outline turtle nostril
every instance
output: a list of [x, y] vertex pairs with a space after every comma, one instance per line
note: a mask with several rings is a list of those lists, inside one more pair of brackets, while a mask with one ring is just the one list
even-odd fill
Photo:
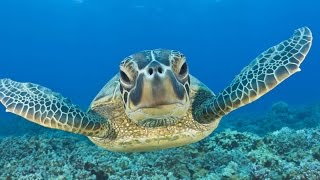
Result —
[[151, 76], [155, 73], [156, 74], [163, 74], [164, 70], [162, 67], [158, 66], [159, 67], [149, 67], [147, 71], [147, 73], [150, 77]]
[[153, 69], [151, 68], [150, 67], [148, 71], [149, 75], [152, 75], [153, 73]]

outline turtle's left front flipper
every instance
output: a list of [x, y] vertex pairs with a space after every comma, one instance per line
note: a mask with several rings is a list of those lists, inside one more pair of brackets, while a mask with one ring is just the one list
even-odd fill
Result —
[[255, 59], [248, 66], [243, 69], [239, 75], [235, 77], [231, 84], [216, 96], [197, 104], [201, 104], [193, 113], [195, 120], [201, 123], [209, 123], [242, 106], [254, 101], [271, 90], [289, 77], [300, 70], [299, 66], [305, 58], [311, 47], [312, 41], [312, 32], [306, 27], [305, 27], [295, 30], [294, 35], [289, 39], [282, 42], [275, 46], [270, 48], [261, 54]]
[[9, 79], [0, 79], [0, 102], [6, 107], [6, 111], [16, 114], [28, 120], [46, 127], [63, 130], [88, 136], [105, 137], [112, 135], [112, 130], [108, 120], [93, 112], [84, 112], [77, 106], [73, 104], [66, 98], [57, 93], [54, 92], [49, 89], [33, 83], [22, 83], [13, 81]]

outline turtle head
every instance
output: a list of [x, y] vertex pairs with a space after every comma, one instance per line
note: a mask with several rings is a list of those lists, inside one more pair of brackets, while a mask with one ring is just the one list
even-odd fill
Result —
[[128, 117], [137, 124], [150, 127], [164, 126], [172, 124], [185, 115], [190, 105], [189, 93], [190, 81], [186, 60], [184, 55], [178, 51], [159, 49], [154, 50], [148, 50], [139, 52], [128, 57], [123, 60], [120, 65], [120, 91], [122, 95], [125, 111]]

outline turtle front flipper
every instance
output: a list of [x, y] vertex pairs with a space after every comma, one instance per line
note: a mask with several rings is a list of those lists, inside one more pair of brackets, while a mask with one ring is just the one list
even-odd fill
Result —
[[81, 134], [88, 136], [103, 137], [109, 137], [112, 131], [107, 120], [92, 111], [84, 112], [77, 106], [73, 104], [66, 98], [57, 93], [54, 92], [49, 89], [36, 84], [15, 82], [9, 79], [0, 79], [0, 102], [6, 107], [6, 111], [16, 114], [28, 120], [46, 127], [64, 130], [65, 131]]
[[300, 70], [299, 66], [303, 61], [308, 53], [312, 43], [312, 32], [306, 27], [305, 27], [295, 30], [294, 35], [289, 39], [282, 42], [275, 46], [270, 48], [261, 54], [255, 59], [237, 75], [230, 85], [216, 96], [196, 104], [201, 104], [194, 112], [193, 117], [194, 115], [195, 120], [201, 123], [209, 123], [240, 107], [245, 105], [254, 101], [271, 90], [283, 81]]

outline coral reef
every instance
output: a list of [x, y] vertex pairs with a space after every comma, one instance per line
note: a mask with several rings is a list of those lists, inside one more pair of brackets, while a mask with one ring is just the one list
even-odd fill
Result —
[[226, 116], [220, 124], [216, 131], [221, 132], [219, 131], [228, 128], [242, 132], [251, 132], [260, 135], [264, 135], [267, 133], [279, 130], [284, 127], [288, 127], [296, 130], [304, 128], [310, 128], [315, 127], [320, 125], [320, 104], [297, 107], [292, 107], [288, 106], [285, 102], [277, 102], [271, 107], [270, 111], [266, 114], [252, 113], [244, 113], [237, 115]]
[[[275, 123], [291, 124], [291, 128], [276, 126], [277, 130], [269, 133], [264, 132], [259, 135], [249, 132], [244, 132], [228, 129], [223, 129], [200, 142], [178, 148], [145, 153], [116, 153], [97, 147], [84, 137], [60, 131], [43, 129], [40, 134], [29, 134], [1, 137], [0, 142], [0, 179], [130, 179], [216, 179], [320, 179], [320, 126], [310, 128], [306, 125], [299, 124], [299, 122], [319, 124], [319, 106], [295, 109], [288, 107], [285, 103], [275, 104], [265, 118], [260, 117], [268, 128], [271, 120]], [[249, 124], [246, 129], [253, 127]]]

